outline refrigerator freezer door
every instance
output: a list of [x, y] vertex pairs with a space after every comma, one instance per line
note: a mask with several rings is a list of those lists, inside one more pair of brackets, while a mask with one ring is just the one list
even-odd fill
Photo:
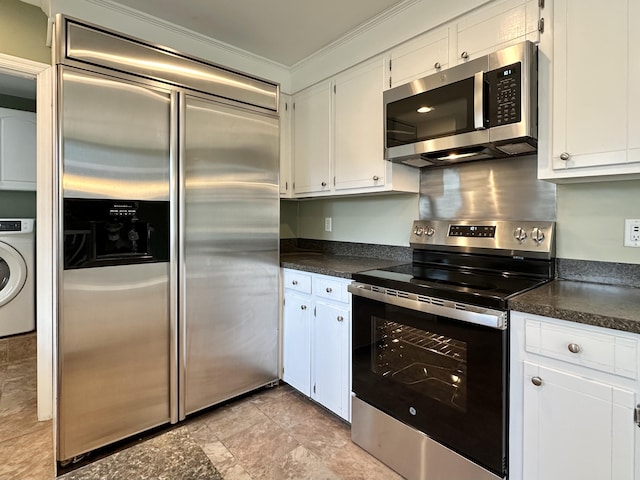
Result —
[[191, 413], [277, 380], [278, 352], [278, 263], [279, 209], [278, 175], [279, 131], [277, 118], [185, 95], [182, 164], [182, 220], [183, 224], [181, 305], [183, 318], [184, 398], [182, 415]]
[[[169, 274], [172, 263], [160, 263], [110, 266], [60, 271], [60, 281], [58, 335], [58, 460], [65, 460], [170, 421], [171, 397], [170, 375], [175, 361], [175, 338], [170, 307], [173, 288]], [[59, 141], [62, 158], [62, 194], [65, 199], [73, 198], [170, 201], [171, 165], [170, 145], [171, 123], [171, 97], [169, 93], [101, 75], [60, 67]], [[64, 202], [61, 202], [60, 228], [64, 225]], [[111, 241], [121, 242], [115, 232]]]

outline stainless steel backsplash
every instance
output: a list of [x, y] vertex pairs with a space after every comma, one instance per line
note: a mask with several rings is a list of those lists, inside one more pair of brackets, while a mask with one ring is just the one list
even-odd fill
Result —
[[421, 170], [420, 183], [419, 216], [421, 220], [435, 219], [496, 220], [535, 220], [556, 221], [556, 185], [537, 179], [537, 157], [533, 155], [521, 157], [479, 161], [459, 164], [446, 167], [426, 168]]

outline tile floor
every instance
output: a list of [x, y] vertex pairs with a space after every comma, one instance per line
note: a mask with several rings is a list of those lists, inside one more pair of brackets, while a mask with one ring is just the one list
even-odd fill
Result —
[[53, 477], [54, 465], [51, 421], [37, 422], [36, 391], [36, 333], [29, 334], [0, 339], [0, 480], [47, 480]]
[[[399, 476], [351, 442], [349, 426], [335, 416], [286, 385], [264, 390], [191, 418], [184, 424], [193, 438], [226, 480], [401, 480]], [[52, 421], [36, 422], [36, 388], [35, 333], [0, 340], [0, 480], [53, 480]]]

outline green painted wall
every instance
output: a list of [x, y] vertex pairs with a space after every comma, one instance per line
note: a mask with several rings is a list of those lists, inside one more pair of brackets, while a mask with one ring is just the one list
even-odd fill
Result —
[[[410, 225], [419, 215], [418, 194], [395, 194], [393, 195], [366, 196], [308, 200], [299, 202], [297, 219], [298, 237], [303, 238], [400, 246], [408, 246]], [[327, 216], [332, 218], [332, 232], [324, 232], [324, 220]]]
[[0, 53], [49, 64], [51, 63], [51, 49], [46, 47], [47, 17], [40, 8], [23, 2], [19, 0], [0, 0]]
[[0, 190], [0, 218], [35, 218], [36, 206], [36, 196], [35, 192], [27, 191], [8, 191]]
[[640, 248], [623, 247], [624, 218], [640, 218], [640, 180], [626, 181], [604, 182], [558, 185], [557, 192], [557, 256], [562, 258], [640, 264]]

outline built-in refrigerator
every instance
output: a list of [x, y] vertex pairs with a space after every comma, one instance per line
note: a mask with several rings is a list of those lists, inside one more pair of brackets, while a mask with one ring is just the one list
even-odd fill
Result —
[[57, 332], [57, 459], [64, 463], [95, 449], [161, 425], [179, 422], [190, 414], [278, 380], [278, 265], [279, 193], [278, 182], [279, 124], [277, 113], [278, 85], [223, 69], [63, 17], [57, 17], [57, 135], [59, 306]]

